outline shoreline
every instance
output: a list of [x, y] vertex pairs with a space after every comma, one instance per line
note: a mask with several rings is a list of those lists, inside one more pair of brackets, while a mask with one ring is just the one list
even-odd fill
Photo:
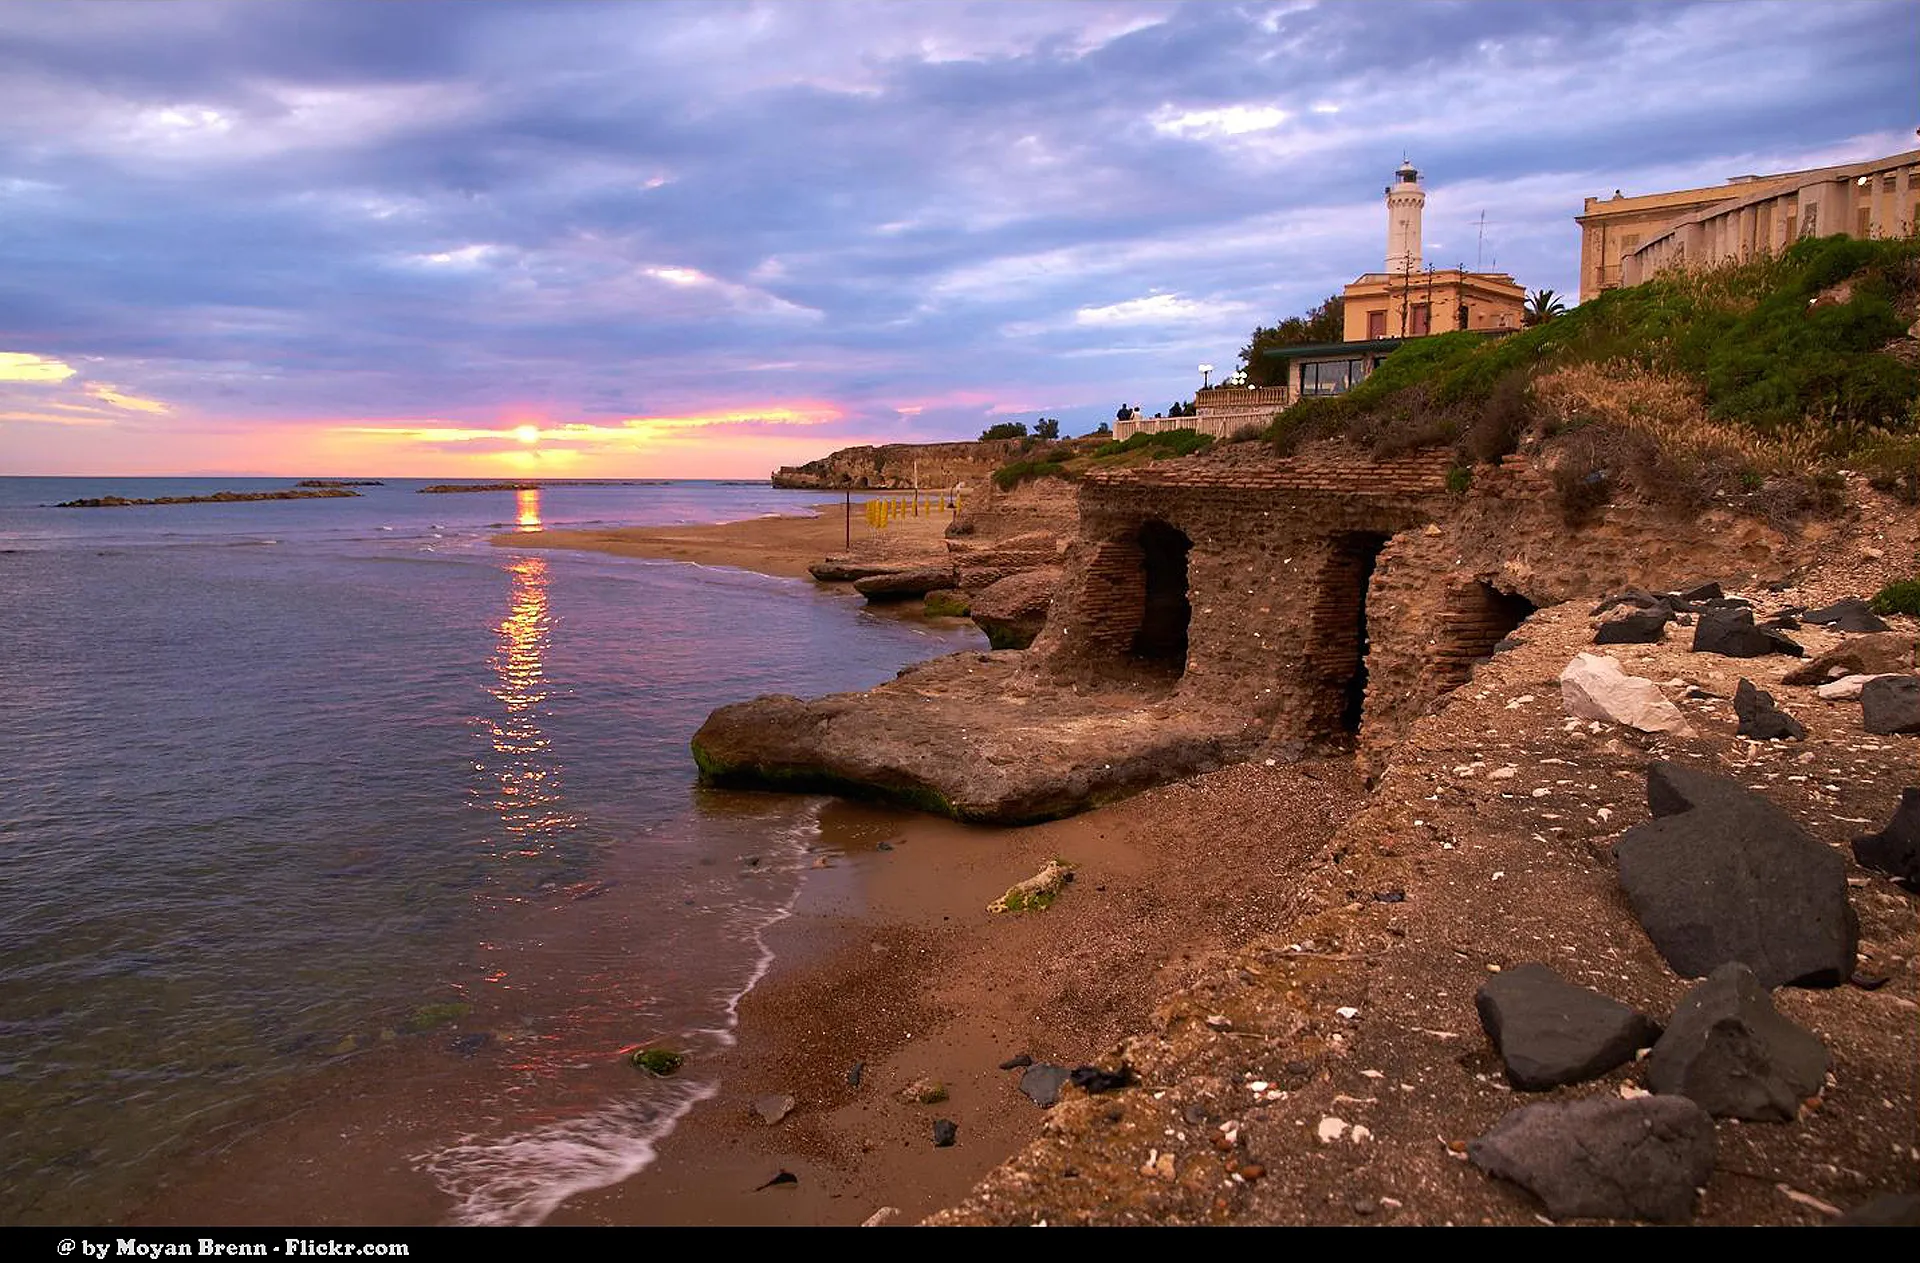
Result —
[[[985, 828], [837, 800], [823, 814], [820, 851], [831, 866], [809, 872], [791, 914], [766, 935], [774, 963], [740, 1004], [736, 1046], [719, 1058], [720, 1089], [681, 1118], [645, 1171], [621, 1183], [572, 1197], [544, 1222], [557, 1225], [855, 1226], [891, 1208], [885, 1223], [909, 1225], [958, 1202], [987, 1174], [1041, 1135], [1049, 1114], [1019, 1092], [1020, 1071], [997, 1068], [1019, 1054], [1070, 1068], [1099, 1061], [1128, 1036], [1149, 1026], [1160, 999], [1203, 976], [1206, 964], [1260, 926], [1298, 912], [1298, 885], [1265, 881], [1278, 865], [1304, 864], [1358, 801], [1358, 779], [1340, 765], [1306, 764], [1278, 769], [1242, 765], [1061, 821], [1022, 828]], [[1044, 912], [993, 914], [985, 905], [1056, 856], [1075, 865], [1075, 882]], [[943, 1083], [949, 1096], [937, 1104], [908, 1103], [899, 1093], [923, 1077]], [[1240, 839], [1265, 823], [1288, 830], [1273, 851], [1244, 847]], [[794, 1097], [791, 1114], [771, 1125], [754, 1112], [756, 1100]], [[1200, 808], [1221, 825], [1203, 838], [1183, 838], [1180, 827]], [[932, 1124], [943, 1118], [959, 1126], [952, 1147], [935, 1145]], [[763, 1187], [783, 1170], [797, 1182]]]
[[856, 503], [849, 519], [843, 501], [811, 504], [812, 516], [778, 515], [707, 524], [500, 532], [488, 539], [497, 548], [588, 551], [647, 560], [670, 560], [699, 565], [732, 567], [783, 578], [813, 579], [808, 567], [832, 553], [854, 549], [882, 554], [938, 551], [950, 516], [944, 513], [894, 520], [884, 531], [870, 527]]

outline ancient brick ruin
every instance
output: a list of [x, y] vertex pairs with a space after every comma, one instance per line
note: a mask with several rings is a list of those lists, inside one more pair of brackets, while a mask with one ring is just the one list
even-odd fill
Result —
[[1286, 459], [1181, 462], [1090, 474], [1081, 485], [1075, 558], [1045, 630], [1028, 653], [1028, 671], [1065, 681], [1133, 678], [1152, 693], [1170, 687], [1172, 703], [1235, 708], [1256, 717], [1273, 743], [1292, 750], [1358, 742], [1363, 750], [1381, 751], [1437, 699], [1461, 684], [1535, 608], [1624, 583], [1678, 583], [1698, 569], [1765, 568], [1779, 537], [1750, 524], [1717, 523], [1702, 541], [1680, 546], [1670, 525], [1622, 510], [1574, 533], [1563, 523], [1547, 480], [1519, 456], [1475, 472], [1465, 492], [1449, 492], [1450, 453], [1432, 450], [1382, 460], [1333, 451]]
[[[1059, 482], [1019, 489], [1021, 498], [1077, 507], [1051, 610], [1039, 635], [1024, 652], [955, 655], [916, 667], [871, 692], [810, 701], [776, 696], [721, 709], [694, 738], [695, 755], [709, 781], [884, 795], [966, 819], [1007, 822], [1045, 818], [1262, 752], [1281, 758], [1313, 750], [1354, 749], [1370, 774], [1417, 718], [1459, 686], [1534, 609], [1631, 585], [1668, 589], [1702, 577], [1752, 581], [1776, 578], [1819, 541], [1812, 532], [1793, 545], [1761, 523], [1715, 511], [1689, 518], [1686, 529], [1644, 505], [1612, 504], [1577, 529], [1567, 525], [1548, 478], [1521, 456], [1465, 472], [1445, 450], [1376, 459], [1333, 443], [1284, 459], [1257, 444], [1231, 444], [1205, 457], [1090, 473], [1071, 492]], [[951, 541], [956, 566], [1001, 564], [986, 530]]]

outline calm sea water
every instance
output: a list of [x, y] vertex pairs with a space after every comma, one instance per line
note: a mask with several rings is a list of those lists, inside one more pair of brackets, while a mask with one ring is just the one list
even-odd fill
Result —
[[697, 791], [686, 740], [713, 706], [769, 691], [811, 694], [874, 685], [908, 662], [980, 643], [975, 633], [870, 616], [856, 599], [741, 571], [489, 545], [501, 528], [723, 521], [798, 510], [818, 494], [714, 483], [548, 488], [539, 493], [415, 494], [421, 482], [395, 481], [351, 499], [83, 510], [48, 507], [79, 495], [145, 497], [284, 487], [285, 479], [0, 479], [0, 1090], [0, 1221], [108, 1222], [140, 1204], [161, 1171], [258, 1103], [357, 1057], [418, 1042], [459, 1085], [470, 1119], [413, 1159], [444, 1191], [456, 1221], [536, 1222], [567, 1196], [641, 1171], [664, 1129], [713, 1087], [696, 1073], [654, 1082], [621, 1064], [621, 1049], [655, 1038], [693, 1051], [731, 1041], [734, 1004], [768, 966], [760, 934], [792, 904], [817, 827], [817, 800]]

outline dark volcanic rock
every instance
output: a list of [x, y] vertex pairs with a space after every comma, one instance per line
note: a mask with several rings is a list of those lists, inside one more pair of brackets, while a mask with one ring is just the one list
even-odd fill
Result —
[[1662, 956], [1683, 977], [1700, 977], [1731, 961], [1749, 965], [1763, 985], [1838, 986], [1853, 973], [1859, 928], [1848, 897], [1844, 861], [1768, 800], [1723, 777], [1668, 763], [1654, 763], [1648, 771], [1648, 802], [1654, 819], [1628, 830], [1615, 845], [1620, 881], [1630, 905]]
[[1750, 680], [1743, 678], [1739, 681], [1733, 703], [1739, 724], [1736, 735], [1757, 740], [1790, 739], [1804, 740], [1806, 734], [1804, 727], [1790, 715], [1776, 707], [1770, 693], [1757, 689]]
[[1648, 1060], [1648, 1084], [1656, 1093], [1685, 1096], [1715, 1117], [1782, 1122], [1796, 1118], [1802, 1101], [1817, 1094], [1823, 1086], [1830, 1059], [1819, 1038], [1778, 1013], [1768, 995], [1745, 965], [1736, 962], [1719, 967], [1683, 998]]
[[932, 1130], [933, 1142], [936, 1147], [950, 1147], [955, 1143], [957, 1135], [957, 1124], [951, 1120], [945, 1119], [939, 1119], [934, 1122]]
[[1638, 609], [1649, 609], [1663, 604], [1662, 599], [1643, 589], [1630, 587], [1621, 592], [1605, 598], [1590, 611], [1590, 616], [1599, 616], [1618, 606], [1631, 606]]
[[932, 591], [957, 587], [958, 579], [952, 566], [941, 564], [894, 570], [854, 580], [854, 589], [872, 601], [883, 601], [922, 598]]
[[1519, 1089], [1539, 1091], [1596, 1077], [1631, 1059], [1638, 1049], [1654, 1043], [1660, 1028], [1644, 1015], [1597, 992], [1568, 982], [1544, 964], [1530, 963], [1494, 975], [1480, 989], [1475, 1000], [1482, 1025], [1503, 1060], [1509, 1080]]
[[1702, 613], [1696, 625], [1692, 648], [1693, 652], [1708, 652], [1735, 658], [1753, 658], [1777, 653], [1804, 656], [1804, 648], [1779, 632], [1760, 628], [1755, 625], [1751, 610], [1744, 608], [1715, 608]]
[[1881, 1195], [1849, 1211], [1834, 1221], [1834, 1226], [1895, 1226], [1920, 1227], [1920, 1194], [1906, 1193], [1894, 1193]]
[[1565, 1103], [1543, 1102], [1510, 1112], [1487, 1133], [1468, 1144], [1468, 1157], [1482, 1171], [1521, 1185], [1540, 1198], [1553, 1218], [1598, 1217], [1683, 1223], [1692, 1217], [1696, 1188], [1706, 1183], [1714, 1164], [1713, 1120], [1694, 1103], [1682, 1097], [1648, 1096], [1627, 1100], [1606, 1096]]
[[1673, 615], [1667, 606], [1661, 604], [1607, 621], [1598, 628], [1593, 643], [1606, 644], [1654, 643], [1663, 640], [1665, 627]]
[[1889, 874], [1910, 888], [1920, 889], [1920, 787], [1903, 789], [1900, 801], [1887, 827], [1879, 832], [1857, 838], [1852, 844], [1856, 861], [1864, 867]]
[[1058, 1102], [1062, 1087], [1070, 1081], [1072, 1073], [1068, 1068], [1044, 1063], [1028, 1066], [1020, 1078], [1019, 1090], [1042, 1108], [1050, 1108]]
[[1783, 683], [1794, 685], [1818, 685], [1832, 679], [1854, 674], [1869, 675], [1911, 672], [1920, 667], [1920, 638], [1905, 634], [1892, 632], [1865, 636], [1852, 640], [1789, 670], [1782, 678]]
[[1674, 594], [1683, 600], [1693, 603], [1704, 603], [1717, 600], [1725, 599], [1725, 594], [1721, 585], [1716, 581], [1708, 581], [1687, 588]]
[[1920, 676], [1886, 675], [1869, 681], [1863, 685], [1860, 696], [1865, 730], [1870, 733], [1883, 735], [1920, 734]]
[[1889, 631], [1888, 625], [1873, 613], [1867, 602], [1856, 597], [1849, 597], [1829, 606], [1806, 612], [1800, 616], [1804, 622], [1829, 626], [1838, 631], [1853, 633], [1877, 633]]

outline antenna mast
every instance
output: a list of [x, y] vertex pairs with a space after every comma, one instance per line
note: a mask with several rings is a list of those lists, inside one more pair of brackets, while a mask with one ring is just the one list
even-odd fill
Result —
[[1476, 271], [1483, 270], [1482, 265], [1484, 246], [1484, 233], [1486, 214], [1484, 209], [1480, 212], [1478, 224], [1478, 233], [1476, 249]]

